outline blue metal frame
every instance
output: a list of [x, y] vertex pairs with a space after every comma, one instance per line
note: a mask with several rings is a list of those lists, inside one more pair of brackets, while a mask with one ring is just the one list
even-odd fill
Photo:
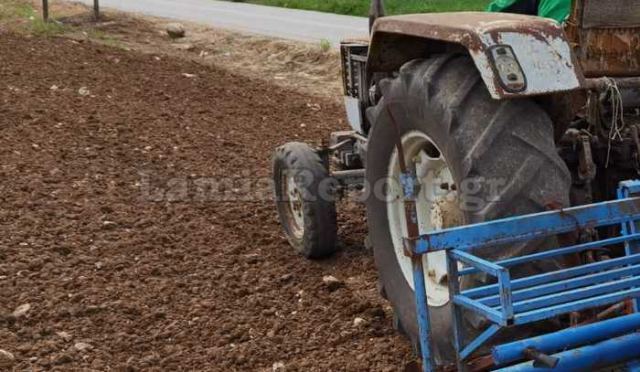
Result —
[[[453, 330], [459, 369], [463, 371], [470, 356], [506, 327], [513, 327], [556, 317], [560, 315], [610, 305], [633, 299], [636, 312], [640, 304], [640, 196], [640, 181], [625, 181], [619, 186], [618, 200], [567, 209], [505, 219], [433, 232], [417, 238], [405, 239], [413, 263], [414, 285], [424, 371], [432, 371], [434, 367], [429, 336], [430, 328], [422, 255], [446, 249], [450, 296], [454, 321]], [[532, 348], [541, 353], [556, 353], [563, 371], [601, 365], [603, 360], [607, 363], [625, 363], [640, 358], [640, 313], [533, 338], [495, 346], [493, 356], [496, 366], [516, 363], [526, 359], [525, 349]], [[518, 243], [575, 231], [621, 225], [621, 235], [596, 241], [555, 248], [548, 251], [492, 262], [477, 255], [484, 248]], [[510, 267], [608, 246], [624, 243], [626, 256], [614, 259], [516, 279], [511, 278]], [[486, 330], [467, 343], [463, 325], [463, 310], [471, 311], [489, 320], [490, 324]], [[462, 290], [459, 285], [461, 276], [484, 273], [496, 279], [495, 283]], [[530, 362], [506, 370], [528, 370], [534, 367]], [[623, 344], [636, 349], [620, 351], [614, 346]], [[580, 354], [567, 352], [571, 347]], [[607, 351], [608, 355], [602, 357], [600, 350]], [[458, 263], [464, 264], [465, 268], [459, 270]]]
[[[631, 196], [640, 194], [640, 183], [636, 181], [623, 181], [618, 190], [618, 199], [623, 199], [631, 197]], [[636, 234], [639, 227], [640, 227], [637, 220], [632, 220], [622, 224], [622, 235], [629, 235]], [[640, 243], [637, 241], [629, 241], [625, 243], [626, 254], [629, 255], [640, 253]], [[634, 311], [638, 312], [640, 305], [640, 300], [636, 299], [634, 302]]]
[[[561, 352], [555, 356], [560, 360], [555, 370], [566, 372], [582, 372], [591, 371], [609, 366], [619, 365], [621, 361], [627, 361], [638, 357], [640, 350], [640, 333], [636, 332], [607, 340], [596, 344], [584, 346], [579, 348]], [[536, 368], [532, 362], [528, 362], [518, 365], [501, 369], [497, 371], [509, 372], [541, 371], [541, 368]]]

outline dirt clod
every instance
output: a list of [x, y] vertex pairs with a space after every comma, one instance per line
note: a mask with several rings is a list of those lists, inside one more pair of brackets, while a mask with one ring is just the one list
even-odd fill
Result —
[[67, 342], [71, 341], [73, 339], [72, 335], [67, 332], [61, 331], [57, 332], [55, 334], [63, 340]]
[[[73, 357], [67, 353], [63, 353], [58, 355], [54, 358], [53, 363], [55, 365], [62, 365], [67, 364], [73, 362]], [[48, 364], [47, 362], [43, 361], [44, 363]]]
[[27, 315], [27, 314], [31, 308], [31, 304], [27, 303], [19, 306], [13, 311], [12, 316], [17, 319], [17, 318], [21, 318]]
[[93, 347], [91, 344], [90, 344], [83, 342], [79, 342], [74, 344], [74, 348], [79, 351], [82, 352], [88, 351], [94, 348]]
[[353, 322], [353, 326], [357, 328], [358, 327], [360, 327], [366, 324], [366, 320], [362, 318], [358, 317], [356, 317]]
[[81, 96], [89, 96], [91, 94], [90, 90], [86, 87], [82, 87], [78, 89], [78, 94]]
[[344, 282], [331, 275], [327, 275], [322, 278], [322, 280], [327, 289], [332, 292], [344, 286]]
[[14, 365], [15, 361], [15, 358], [13, 354], [5, 350], [1, 349], [0, 350], [0, 368], [10, 368]]

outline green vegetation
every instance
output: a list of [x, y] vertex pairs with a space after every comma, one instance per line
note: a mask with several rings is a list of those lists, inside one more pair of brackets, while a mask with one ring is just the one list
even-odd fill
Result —
[[4, 21], [20, 19], [26, 19], [32, 16], [34, 12], [33, 7], [23, 1], [15, 0], [3, 0], [0, 4], [0, 21]]
[[[362, 16], [367, 16], [369, 11], [370, 0], [245, 0], [241, 1], [235, 0], [237, 2], [243, 2], [291, 8], [313, 10], [332, 13]], [[385, 5], [386, 9], [389, 14], [398, 14], [417, 13], [474, 10], [484, 10], [491, 0], [386, 0]]]
[[98, 29], [93, 28], [89, 28], [85, 30], [85, 31], [91, 40], [96, 40], [105, 45], [110, 46], [116, 48], [121, 48], [121, 49], [125, 47], [120, 40], [110, 34]]
[[62, 24], [54, 21], [46, 22], [41, 19], [36, 18], [27, 26], [27, 30], [36, 35], [43, 36], [51, 36], [60, 34], [66, 31], [66, 27]]
[[320, 47], [323, 52], [328, 52], [331, 48], [331, 43], [330, 41], [326, 39], [322, 39], [320, 42]]
[[41, 16], [29, 3], [22, 0], [3, 0], [0, 4], [0, 23], [11, 23], [15, 24], [15, 30], [22, 31], [36, 35], [43, 36], [50, 36], [59, 34], [65, 31], [65, 26], [55, 21], [46, 22], [42, 20]]

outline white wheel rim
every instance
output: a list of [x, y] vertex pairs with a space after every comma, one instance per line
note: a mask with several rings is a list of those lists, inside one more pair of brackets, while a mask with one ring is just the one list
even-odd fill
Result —
[[295, 172], [287, 172], [284, 175], [284, 187], [285, 189], [283, 195], [285, 195], [287, 199], [287, 203], [286, 205], [287, 211], [286, 215], [291, 232], [295, 238], [302, 239], [304, 235], [304, 226], [303, 203], [302, 195], [295, 179]]
[[[457, 207], [457, 194], [455, 190], [453, 177], [445, 159], [432, 140], [422, 132], [413, 131], [404, 135], [402, 139], [404, 158], [408, 167], [415, 167], [421, 187], [416, 203], [419, 220], [419, 230], [421, 234], [451, 226], [462, 224], [460, 211]], [[403, 238], [407, 236], [407, 225], [400, 181], [400, 169], [397, 148], [392, 155], [388, 166], [389, 196], [387, 200], [387, 212], [389, 228], [396, 257], [405, 279], [413, 291], [414, 287], [411, 259], [404, 255]], [[446, 253], [442, 251], [423, 256], [424, 271], [429, 305], [436, 307], [447, 305], [449, 299], [447, 279]]]

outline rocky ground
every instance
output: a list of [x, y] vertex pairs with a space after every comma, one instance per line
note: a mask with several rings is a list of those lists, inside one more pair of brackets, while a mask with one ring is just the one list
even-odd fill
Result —
[[[333, 100], [231, 72], [222, 65], [197, 63], [165, 53], [143, 52], [65, 38], [30, 37], [6, 32], [0, 33], [0, 350], [0, 370], [94, 370], [101, 371], [150, 370], [165, 371], [182, 370], [259, 371], [398, 370], [413, 357], [408, 344], [392, 329], [390, 308], [377, 294], [372, 256], [363, 246], [365, 230], [361, 207], [343, 204], [340, 225], [341, 250], [332, 260], [308, 262], [292, 252], [278, 227], [268, 184], [271, 152], [278, 145], [291, 140], [317, 142], [333, 130], [345, 128], [341, 107]], [[222, 180], [219, 192], [199, 190], [198, 184]], [[325, 275], [333, 275], [343, 284], [333, 287], [322, 282]]]

